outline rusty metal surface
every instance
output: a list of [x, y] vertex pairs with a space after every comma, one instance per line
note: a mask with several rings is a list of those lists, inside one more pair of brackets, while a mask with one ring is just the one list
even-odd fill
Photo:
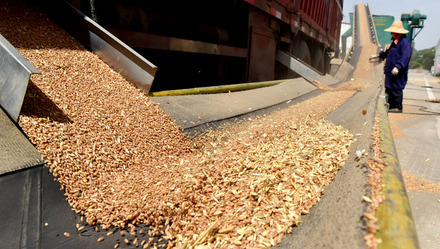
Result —
[[273, 80], [274, 78], [275, 62], [275, 58], [277, 42], [276, 41], [272, 34], [268, 34], [264, 30], [253, 29], [251, 45], [250, 51], [249, 66], [248, 82], [264, 81]]
[[236, 47], [193, 40], [183, 39], [174, 37], [170, 37], [146, 33], [128, 30], [117, 29], [113, 28], [108, 28], [109, 31], [116, 36], [132, 47], [176, 51], [181, 52], [198, 53], [246, 58], [248, 54], [248, 49]]
[[337, 49], [340, 31], [340, 25], [342, 18], [342, 6], [339, 0], [324, 1], [322, 0], [301, 0], [293, 1], [280, 0], [276, 1], [258, 0], [243, 0], [248, 3], [282, 21], [291, 25], [292, 30], [298, 29], [304, 34], [325, 44], [335, 50]]

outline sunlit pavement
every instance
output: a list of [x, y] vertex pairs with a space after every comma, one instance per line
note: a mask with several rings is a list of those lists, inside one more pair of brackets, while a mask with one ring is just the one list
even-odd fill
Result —
[[425, 182], [419, 179], [406, 182], [408, 195], [416, 227], [421, 248], [426, 249], [440, 248], [440, 130], [440, 85], [437, 77], [432, 76], [428, 71], [422, 70], [410, 70], [408, 83], [404, 91], [403, 113], [389, 113], [390, 123], [393, 133], [396, 148], [402, 169], [410, 174], [431, 182]]

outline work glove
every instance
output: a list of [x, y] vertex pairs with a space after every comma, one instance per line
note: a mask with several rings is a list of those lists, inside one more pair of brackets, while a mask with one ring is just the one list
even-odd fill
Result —
[[391, 72], [393, 73], [391, 74], [395, 76], [399, 73], [399, 69], [396, 67], [394, 67]]

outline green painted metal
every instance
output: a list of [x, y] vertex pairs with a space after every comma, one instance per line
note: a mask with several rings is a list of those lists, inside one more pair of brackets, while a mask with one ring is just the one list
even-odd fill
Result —
[[412, 43], [416, 37], [421, 31], [424, 27], [424, 22], [427, 18], [427, 15], [424, 15], [419, 12], [421, 11], [414, 10], [411, 14], [407, 13], [403, 13], [401, 16], [401, 20], [403, 23], [405, 29], [409, 31], [408, 38], [409, 38]]
[[382, 193], [385, 197], [384, 202], [380, 205], [376, 211], [377, 223], [380, 228], [376, 235], [382, 242], [378, 246], [379, 249], [415, 249], [420, 248], [417, 236], [414, 222], [406, 191], [400, 166], [397, 154], [395, 149], [394, 142], [387, 115], [387, 111], [385, 105], [385, 98], [379, 98], [377, 108], [377, 112], [380, 120], [379, 124], [383, 141], [380, 142], [380, 146], [384, 151], [382, 156], [384, 161], [389, 165], [384, 168], [382, 175]]
[[385, 48], [386, 45], [391, 43], [391, 33], [389, 32], [383, 31], [387, 28], [391, 26], [395, 19], [393, 16], [383, 15], [373, 15], [373, 20], [375, 25], [378, 41], [381, 47]]
[[350, 29], [349, 29], [343, 34], [342, 35], [343, 38], [346, 38], [352, 36], [353, 28], [353, 13], [349, 13], [350, 23]]

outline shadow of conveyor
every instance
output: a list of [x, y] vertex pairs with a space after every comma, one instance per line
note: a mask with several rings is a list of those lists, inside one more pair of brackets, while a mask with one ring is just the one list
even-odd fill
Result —
[[28, 86], [26, 94], [23, 103], [21, 111], [21, 115], [32, 117], [41, 118], [47, 118], [52, 121], [62, 123], [72, 123], [72, 121], [49, 97], [30, 80]]

